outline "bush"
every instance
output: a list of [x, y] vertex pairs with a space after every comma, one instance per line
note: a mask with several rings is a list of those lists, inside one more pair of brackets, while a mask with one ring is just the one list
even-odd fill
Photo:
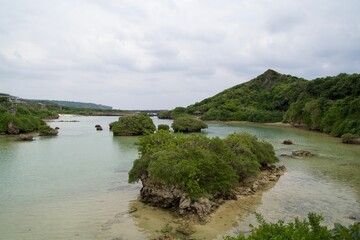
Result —
[[346, 134], [345, 134], [341, 136], [342, 142], [343, 143], [353, 143], [357, 141], [359, 140], [356, 140], [360, 138], [360, 136], [355, 134], [348, 133]]
[[294, 221], [286, 224], [281, 220], [276, 223], [267, 223], [260, 214], [256, 214], [256, 218], [260, 225], [258, 228], [253, 228], [249, 236], [245, 237], [243, 234], [233, 237], [228, 236], [223, 239], [228, 240], [288, 240], [290, 239], [299, 240], [351, 240], [360, 239], [360, 224], [359, 222], [352, 225], [347, 228], [339, 224], [335, 224], [335, 228], [333, 230], [329, 230], [326, 226], [321, 226], [320, 224], [323, 219], [323, 217], [314, 213], [308, 213], [308, 221], [306, 220], [301, 221], [297, 218], [294, 219]]
[[203, 129], [208, 127], [207, 124], [202, 121], [202, 120], [191, 117], [185, 116], [184, 117], [180, 117], [174, 120], [172, 126], [174, 132], [182, 132], [186, 133], [191, 132], [200, 132], [202, 128]]
[[156, 128], [151, 118], [143, 114], [140, 114], [136, 115], [128, 115], [120, 117], [119, 120], [110, 124], [110, 128], [114, 135], [115, 136], [134, 136], [143, 135], [147, 134], [152, 133], [156, 130]]
[[158, 126], [158, 130], [163, 130], [168, 131], [170, 129], [169, 125], [165, 124], [159, 124]]
[[[188, 135], [184, 135], [173, 133], [166, 131], [161, 131], [140, 138], [139, 149], [138, 148], [140, 157], [134, 161], [133, 167], [129, 173], [129, 182], [132, 183], [140, 180], [142, 176], [149, 176], [152, 180], [166, 185], [175, 186], [181, 189], [188, 194], [191, 198], [196, 199], [207, 194], [212, 194], [223, 193], [234, 187], [239, 181], [248, 176], [255, 175], [259, 170], [261, 163], [271, 163], [277, 161], [272, 148], [262, 142], [258, 142], [256, 138], [248, 134], [233, 134], [223, 140], [219, 138], [208, 138], [198, 134]], [[249, 146], [240, 142], [241, 138], [245, 144], [247, 138], [252, 138], [248, 141], [253, 142], [254, 146]], [[256, 147], [263, 147], [260, 154], [256, 153]]]

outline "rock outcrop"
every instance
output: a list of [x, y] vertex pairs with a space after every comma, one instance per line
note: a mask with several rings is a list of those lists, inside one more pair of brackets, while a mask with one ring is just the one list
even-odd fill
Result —
[[20, 130], [19, 129], [15, 124], [15, 123], [11, 121], [9, 122], [8, 123], [8, 128], [7, 133], [10, 134], [19, 134]]
[[217, 209], [224, 202], [231, 199], [235, 200], [242, 195], [251, 195], [262, 189], [271, 182], [277, 181], [286, 170], [284, 166], [278, 167], [270, 166], [268, 167], [263, 167], [258, 175], [258, 176], [245, 179], [242, 183], [242, 185], [226, 193], [210, 196], [206, 198], [204, 197], [200, 198], [195, 201], [190, 199], [188, 195], [176, 186], [167, 186], [157, 182], [152, 181], [147, 175], [143, 175], [141, 179], [143, 187], [140, 192], [140, 200], [145, 203], [154, 206], [171, 209], [183, 217], [195, 218], [201, 221], [205, 221], [209, 215]]
[[33, 141], [33, 139], [34, 141], [33, 136], [29, 135], [21, 134], [20, 135], [18, 139], [20, 141]]
[[102, 125], [97, 125], [99, 124], [95, 125], [96, 130], [98, 131], [102, 131], [104, 129], [100, 126]]
[[285, 140], [284, 139], [283, 144], [287, 145], [291, 145], [294, 143], [290, 140]]
[[315, 156], [317, 155], [310, 152], [311, 151], [301, 150], [295, 150], [297, 151], [293, 151], [292, 154], [293, 156], [304, 157], [310, 157]]
[[49, 128], [39, 131], [39, 136], [57, 136], [58, 134], [58, 130], [56, 129]]

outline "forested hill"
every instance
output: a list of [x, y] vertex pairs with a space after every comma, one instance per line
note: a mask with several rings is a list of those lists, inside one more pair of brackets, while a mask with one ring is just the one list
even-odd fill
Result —
[[50, 105], [54, 105], [71, 108], [88, 109], [93, 109], [108, 110], [112, 110], [112, 108], [113, 107], [104, 105], [92, 103], [88, 103], [69, 101], [51, 100], [31, 100], [27, 99], [24, 101], [29, 101], [35, 103], [41, 103], [49, 106]]
[[337, 136], [347, 133], [351, 133], [360, 134], [360, 74], [340, 74], [333, 77], [319, 78], [310, 81], [289, 75], [284, 75], [272, 70], [267, 71], [246, 83], [240, 84], [226, 90], [214, 96], [184, 108], [179, 107], [167, 113], [163, 113], [161, 117], [168, 117], [172, 118], [184, 114], [192, 114], [199, 115], [205, 120], [243, 121], [262, 122], [277, 122], [281, 121], [291, 123], [295, 125], [303, 125], [313, 130], [318, 130], [331, 133]]

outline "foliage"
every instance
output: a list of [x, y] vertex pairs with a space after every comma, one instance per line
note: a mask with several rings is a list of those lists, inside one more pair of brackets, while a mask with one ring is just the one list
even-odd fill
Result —
[[50, 106], [54, 109], [60, 109], [67, 108], [74, 109], [79, 109], [106, 110], [111, 110], [112, 108], [111, 106], [101, 105], [102, 104], [88, 103], [79, 102], [69, 101], [49, 100], [24, 100], [33, 104], [38, 104], [48, 106], [46, 107]]
[[212, 97], [189, 106], [185, 109], [185, 113], [190, 114], [201, 113], [203, 120], [241, 121], [262, 122], [277, 122], [281, 121], [285, 112], [291, 103], [295, 101], [301, 92], [305, 87], [306, 81], [289, 75], [283, 75], [271, 70], [267, 70], [266, 72], [254, 79], [246, 83], [240, 84], [224, 91]]
[[166, 131], [170, 130], [170, 129], [169, 125], [165, 124], [159, 124], [158, 126], [158, 130], [166, 130]]
[[[166, 185], [175, 185], [187, 193], [191, 198], [195, 199], [207, 194], [223, 193], [232, 188], [245, 177], [257, 174], [261, 164], [272, 163], [277, 161], [272, 146], [266, 143], [257, 141], [256, 137], [243, 133], [239, 133], [233, 134], [223, 140], [219, 138], [208, 138], [200, 134], [184, 135], [161, 130], [156, 133], [142, 137], [139, 144], [139, 158], [134, 161], [133, 167], [129, 173], [129, 182], [132, 183], [140, 180], [142, 176], [147, 176], [156, 181]], [[257, 153], [257, 148], [262, 148], [261, 153]]]
[[[8, 101], [3, 100], [0, 104], [0, 133], [14, 134], [15, 133], [25, 133], [37, 131], [43, 126], [46, 126], [46, 123], [42, 119], [53, 117], [55, 114], [52, 112], [45, 109], [41, 109], [31, 106], [21, 105], [17, 105], [12, 103]], [[9, 129], [9, 125], [12, 125], [11, 129]]]
[[182, 116], [186, 116], [189, 115], [189, 114], [186, 109], [187, 108], [181, 107], [176, 107], [176, 108], [170, 111], [164, 111], [159, 113], [158, 116], [159, 119], [175, 119]]
[[356, 222], [348, 227], [346, 227], [340, 224], [336, 223], [334, 224], [334, 228], [331, 232], [333, 237], [333, 239], [340, 240], [356, 240], [360, 239], [360, 222]]
[[339, 224], [335, 224], [335, 228], [331, 230], [324, 226], [319, 225], [323, 219], [323, 217], [314, 213], [308, 213], [308, 221], [306, 220], [301, 221], [296, 217], [293, 222], [290, 222], [286, 224], [281, 220], [276, 223], [268, 223], [264, 220], [262, 216], [258, 214], [256, 216], [260, 226], [256, 228], [253, 228], [249, 236], [246, 237], [242, 234], [240, 234], [236, 237], [225, 237], [225, 240], [351, 240], [360, 239], [360, 224], [359, 222], [352, 225], [347, 228]]
[[360, 135], [360, 74], [354, 74], [350, 75], [346, 74], [340, 74], [334, 77], [320, 78], [308, 82], [305, 89], [297, 100], [291, 104], [284, 117], [284, 121], [305, 125], [308, 129], [317, 130], [329, 133], [335, 136], [340, 136], [346, 133], [348, 133]]
[[214, 96], [184, 108], [179, 108], [169, 111], [165, 114], [168, 118], [177, 118], [180, 114], [201, 115], [202, 120], [240, 121], [263, 122], [288, 122], [295, 125], [305, 126], [309, 129], [329, 133], [335, 136], [340, 136], [346, 133], [350, 133], [360, 135], [360, 74], [341, 74], [331, 77], [319, 78], [309, 81], [292, 76], [278, 73], [272, 70], [268, 70], [250, 81], [225, 90]]
[[153, 123], [152, 119], [144, 114], [139, 114], [135, 115], [126, 115], [119, 118], [119, 120], [110, 124], [111, 131], [112, 131], [114, 135], [125, 136], [130, 136], [134, 135], [135, 136], [153, 133], [156, 129], [155, 125]]
[[38, 130], [39, 130], [39, 135], [42, 136], [56, 136], [58, 133], [59, 132], [55, 129], [54, 129], [47, 125], [43, 125], [45, 126], [41, 126]]
[[172, 127], [175, 132], [182, 132], [186, 133], [191, 132], [200, 132], [201, 130], [202, 129], [207, 128], [207, 124], [202, 121], [202, 120], [187, 116], [183, 116], [175, 119], [172, 124]]

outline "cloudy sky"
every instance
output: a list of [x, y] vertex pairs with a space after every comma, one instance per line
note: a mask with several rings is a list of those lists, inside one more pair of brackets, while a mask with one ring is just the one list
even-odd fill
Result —
[[343, 73], [360, 73], [360, 0], [256, 0], [106, 0], [0, 0], [0, 91], [24, 98], [67, 100], [99, 103], [122, 109], [168, 109], [177, 106], [185, 106], [213, 95], [227, 88], [251, 79], [270, 68], [279, 72], [309, 79]]

